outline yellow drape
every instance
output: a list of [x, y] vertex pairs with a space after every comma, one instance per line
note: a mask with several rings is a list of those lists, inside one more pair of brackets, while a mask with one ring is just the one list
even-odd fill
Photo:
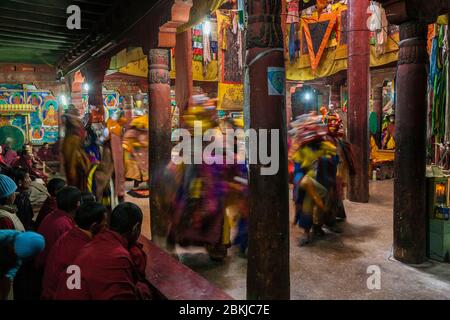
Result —
[[[347, 45], [339, 45], [337, 41], [334, 39], [329, 41], [328, 47], [325, 51], [323, 55], [317, 70], [313, 71], [311, 67], [311, 62], [308, 54], [301, 54], [292, 64], [289, 60], [289, 57], [286, 51], [286, 76], [287, 80], [296, 81], [306, 81], [329, 76], [341, 71], [346, 70], [348, 66], [348, 54]], [[398, 49], [399, 35], [395, 34], [388, 38], [388, 41], [386, 45], [386, 51], [384, 55], [376, 56], [375, 47], [371, 45], [370, 64], [371, 67], [376, 67], [388, 64], [398, 60]], [[335, 4], [333, 7], [333, 11], [339, 14], [343, 11], [347, 9], [347, 5]], [[317, 13], [314, 13], [308, 20], [318, 20]], [[289, 34], [286, 37], [286, 45], [288, 44]]]

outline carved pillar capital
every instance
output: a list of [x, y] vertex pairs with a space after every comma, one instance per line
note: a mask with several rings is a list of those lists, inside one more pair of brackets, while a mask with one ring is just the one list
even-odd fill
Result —
[[151, 49], [148, 54], [149, 70], [149, 85], [156, 84], [170, 84], [169, 63], [169, 51], [165, 49]]
[[377, 86], [373, 88], [372, 89], [372, 96], [373, 100], [380, 101], [382, 100], [383, 96], [383, 87], [381, 86]]
[[447, 10], [449, 6], [446, 1], [438, 0], [425, 0], [427, 1], [419, 0], [379, 0], [385, 9], [389, 22], [393, 24], [401, 24], [410, 20], [417, 20], [428, 24], [435, 22], [438, 16]]
[[265, 0], [260, 1], [249, 1], [247, 5], [248, 7], [248, 24], [246, 48], [248, 49], [257, 48], [283, 48], [283, 36], [281, 24], [281, 12], [282, 6], [281, 1]]
[[428, 60], [427, 45], [427, 26], [425, 23], [418, 21], [408, 21], [400, 25], [400, 29], [399, 58], [398, 65], [409, 64], [426, 64]]

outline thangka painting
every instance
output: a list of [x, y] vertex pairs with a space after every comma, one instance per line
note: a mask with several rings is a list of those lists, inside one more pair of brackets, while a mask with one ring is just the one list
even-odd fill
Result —
[[9, 90], [0, 90], [0, 104], [24, 104], [25, 102], [25, 94], [23, 91]]
[[[29, 114], [30, 120], [29, 127], [32, 144], [55, 143], [58, 141], [58, 111], [59, 105], [57, 99], [52, 95], [50, 91], [30, 90], [19, 90], [15, 87], [0, 85], [0, 104], [31, 104], [34, 110]], [[0, 118], [0, 126], [11, 125], [20, 129], [27, 137], [27, 123], [26, 119], [28, 115], [19, 114], [5, 115]]]
[[59, 104], [56, 97], [55, 97], [48, 91], [34, 91], [30, 92], [27, 92], [27, 103], [31, 104], [35, 107], [35, 111], [30, 116], [30, 121], [32, 144], [38, 144], [48, 143], [52, 144], [58, 142], [58, 112]]
[[[118, 110], [123, 102], [124, 97], [121, 97], [118, 92], [114, 91], [104, 91], [103, 94], [103, 103], [105, 111], [105, 121], [108, 120], [111, 115]], [[87, 111], [88, 103], [88, 94], [84, 92], [82, 99], [82, 104], [83, 110]]]
[[26, 121], [25, 116], [21, 115], [6, 115], [0, 117], [0, 127], [7, 126], [11, 125], [21, 129], [25, 135], [26, 129]]
[[[25, 95], [23, 91], [18, 90], [13, 86], [7, 86], [1, 85], [0, 94], [0, 104], [22, 104], [26, 103], [25, 100]], [[12, 126], [21, 131], [21, 136], [25, 137], [27, 130], [26, 116], [21, 114], [13, 115], [4, 115], [0, 116], [0, 127], [8, 127]]]
[[237, 21], [238, 17], [236, 13], [231, 11], [217, 11], [218, 30], [219, 38], [219, 74], [218, 97], [218, 109], [227, 110], [242, 110], [244, 101], [243, 74], [243, 58], [242, 54], [243, 50], [243, 32], [239, 29]]

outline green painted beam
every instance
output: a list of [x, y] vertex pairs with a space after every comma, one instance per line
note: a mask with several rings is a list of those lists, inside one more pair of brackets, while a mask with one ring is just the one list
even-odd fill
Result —
[[[61, 32], [69, 35], [71, 30], [68, 30], [66, 24], [66, 20], [64, 20], [63, 24], [54, 22], [47, 22], [35, 20], [31, 17], [12, 17], [7, 15], [0, 12], [0, 20], [2, 24], [4, 23], [8, 24], [9, 23], [13, 25], [24, 25], [28, 26], [37, 30], [50, 31], [54, 30], [55, 31]], [[78, 33], [82, 31], [88, 31], [88, 29], [82, 26], [81, 30], [72, 30], [72, 33]]]
[[0, 34], [6, 34], [10, 36], [14, 36], [16, 38], [31, 39], [35, 40], [51, 42], [60, 43], [75, 43], [81, 38], [79, 37], [60, 36], [56, 36], [49, 34], [43, 34], [39, 32], [28, 31], [20, 30], [16, 30], [15, 28], [11, 28], [2, 26], [0, 26]]
[[65, 46], [69, 47], [74, 44], [74, 41], [70, 41], [67, 39], [55, 39], [41, 38], [32, 36], [28, 36], [15, 33], [11, 32], [2, 32], [0, 29], [0, 38], [2, 38], [6, 40], [17, 41], [27, 43], [31, 43], [55, 45]]
[[41, 42], [29, 41], [12, 40], [4, 39], [6, 38], [0, 36], [0, 44], [4, 46], [21, 47], [29, 48], [56, 50], [65, 51], [69, 50], [71, 46], [70, 45], [46, 44]]
[[[58, 8], [47, 6], [49, 7], [41, 6], [35, 6], [28, 4], [20, 3], [15, 3], [10, 1], [6, 1], [1, 3], [0, 8], [2, 10], [11, 10], [18, 13], [22, 15], [25, 14], [29, 14], [33, 15], [38, 14], [42, 16], [54, 17], [59, 18], [63, 17], [63, 18], [68, 16], [67, 11], [67, 7]], [[82, 11], [82, 18], [93, 22], [104, 13], [99, 12], [95, 13]]]
[[0, 63], [16, 63], [49, 64], [54, 65], [61, 53], [49, 50], [45, 50], [25, 48], [4, 48], [0, 47]]

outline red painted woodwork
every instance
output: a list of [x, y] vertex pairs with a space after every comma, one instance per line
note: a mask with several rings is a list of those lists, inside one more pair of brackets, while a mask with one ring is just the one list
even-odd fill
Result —
[[348, 111], [348, 133], [349, 139], [353, 146], [355, 154], [355, 175], [350, 176], [349, 187], [349, 200], [356, 202], [367, 203], [369, 200], [369, 178], [368, 174], [369, 160], [368, 112], [369, 102], [369, 66], [370, 60], [369, 31], [367, 25], [368, 14], [367, 9], [370, 1], [364, 0], [349, 0], [349, 33], [348, 37], [349, 41], [348, 48], [348, 100], [349, 104]]
[[232, 300], [234, 299], [201, 276], [186, 266], [181, 263], [164, 251], [155, 245], [148, 239], [141, 237], [140, 241], [144, 246], [144, 250], [147, 256], [146, 278], [157, 291], [163, 299], [172, 300]]
[[[269, 68], [273, 67], [284, 69], [283, 39], [281, 25], [281, 6], [282, 0], [250, 0], [247, 5], [248, 11], [248, 25], [246, 41], [248, 74], [244, 84], [250, 100], [243, 106], [247, 124], [253, 129], [279, 130], [279, 149], [275, 151], [279, 154], [279, 170], [275, 175], [261, 175], [262, 162], [250, 165], [249, 180], [249, 189], [250, 193], [249, 202], [250, 213], [249, 218], [249, 237], [247, 283], [247, 299], [280, 299], [284, 300], [290, 298], [289, 253], [289, 210], [286, 127], [285, 95], [269, 95], [268, 76]], [[270, 151], [271, 141], [264, 141], [267, 145]]]

